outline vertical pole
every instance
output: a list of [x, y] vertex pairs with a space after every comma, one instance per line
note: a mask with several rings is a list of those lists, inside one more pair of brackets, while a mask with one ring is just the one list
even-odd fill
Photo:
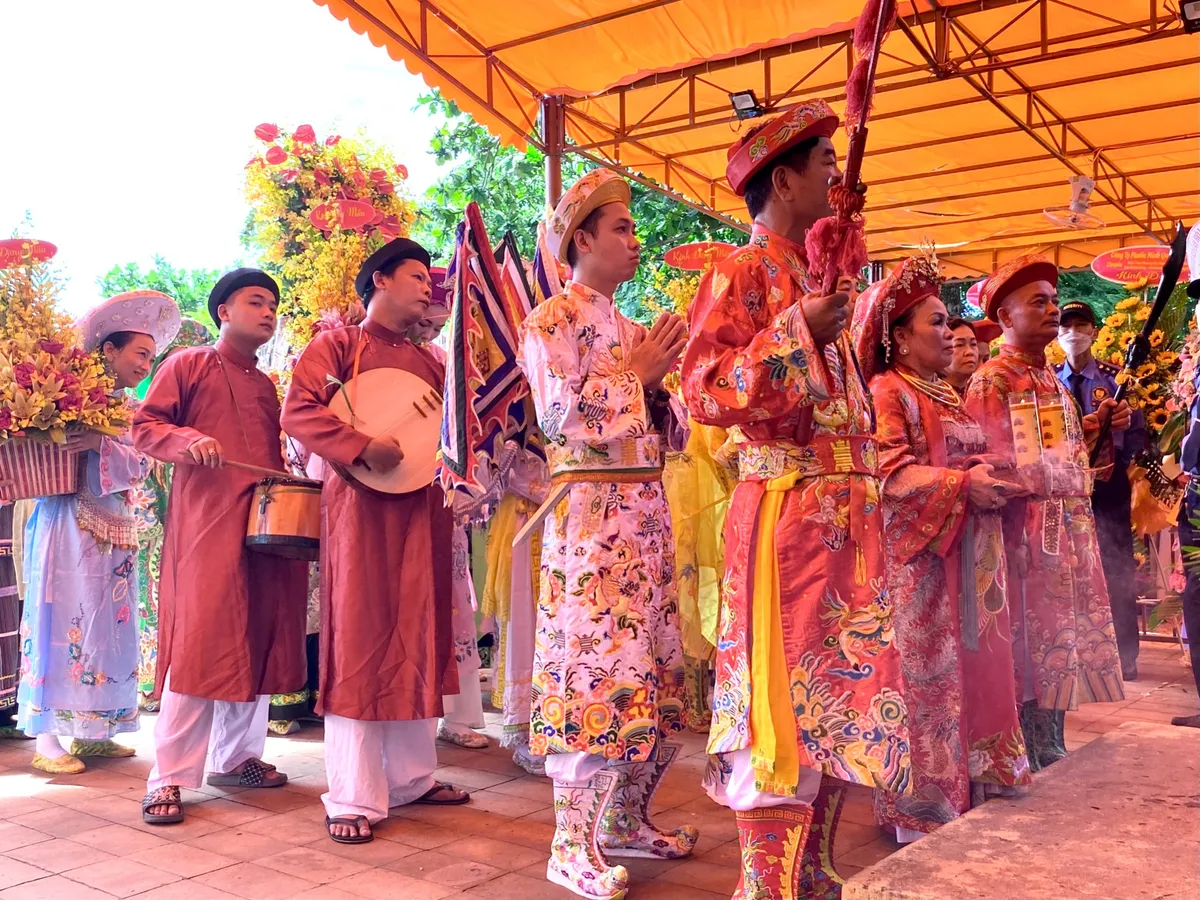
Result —
[[547, 209], [554, 209], [562, 195], [562, 159], [565, 143], [565, 122], [562, 96], [544, 96], [541, 106], [541, 124], [542, 138], [546, 148], [546, 168], [545, 189]]

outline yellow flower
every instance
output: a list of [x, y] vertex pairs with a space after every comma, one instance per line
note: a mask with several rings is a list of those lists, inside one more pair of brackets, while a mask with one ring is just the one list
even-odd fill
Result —
[[1142, 303], [1141, 299], [1137, 297], [1128, 297], [1118, 302], [1115, 307], [1116, 310], [1123, 311], [1134, 309]]
[[1123, 362], [1123, 355], [1118, 351], [1113, 351], [1109, 357], [1111, 363], [1115, 365], [1121, 365]]
[[1153, 430], [1158, 431], [1164, 428], [1168, 422], [1170, 417], [1168, 413], [1163, 409], [1157, 409], [1147, 414], [1146, 418], [1148, 426]]
[[1132, 332], [1127, 332], [1119, 336], [1118, 343], [1122, 350], [1126, 350], [1136, 335]]
[[1144, 321], [1148, 320], [1151, 311], [1148, 306], [1142, 305], [1144, 306], [1139, 307], [1134, 314], [1134, 319], [1137, 321]]
[[1148, 339], [1151, 347], [1157, 347], [1161, 345], [1165, 339], [1165, 335], [1161, 329], [1154, 329], [1151, 333]]
[[[1179, 356], [1175, 351], [1161, 351], [1156, 358], [1158, 365], [1165, 367], [1173, 366], [1178, 360]], [[1153, 346], [1153, 334], [1150, 339]]]
[[1111, 328], [1117, 328], [1124, 325], [1127, 317], [1117, 313], [1113, 313], [1106, 317], [1104, 323], [1105, 326]]
[[1157, 370], [1156, 366], [1151, 363], [1144, 363], [1136, 370], [1136, 377], [1139, 379], [1144, 379], [1154, 375]]
[[1129, 381], [1130, 376], [1128, 372], [1123, 370], [1115, 376], [1115, 381], [1118, 385], [1125, 384]]

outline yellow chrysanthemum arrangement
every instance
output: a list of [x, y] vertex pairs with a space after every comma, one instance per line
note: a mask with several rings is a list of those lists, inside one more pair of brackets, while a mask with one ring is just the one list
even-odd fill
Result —
[[[1123, 372], [1117, 378], [1120, 383], [1128, 382], [1127, 399], [1132, 407], [1142, 410], [1150, 433], [1157, 435], [1169, 421], [1175, 405], [1171, 400], [1170, 386], [1179, 355], [1169, 348], [1167, 337], [1161, 329], [1154, 329], [1148, 337], [1151, 348], [1150, 356], [1132, 374]], [[1140, 332], [1151, 311], [1151, 305], [1141, 296], [1130, 296], [1118, 302], [1113, 313], [1106, 317], [1093, 345], [1093, 353], [1096, 359], [1122, 367], [1128, 346]]]
[[312, 338], [315, 323], [326, 313], [343, 314], [357, 302], [353, 282], [362, 263], [375, 250], [393, 238], [407, 235], [415, 214], [415, 205], [397, 188], [407, 177], [407, 168], [396, 163], [388, 151], [364, 141], [332, 135], [319, 142], [311, 126], [303, 125], [288, 133], [266, 124], [257, 127], [254, 134], [268, 146], [246, 166], [245, 195], [252, 209], [247, 237], [260, 252], [263, 266], [281, 279], [284, 297], [279, 310], [293, 350], [301, 348]]
[[112, 434], [131, 423], [131, 411], [121, 396], [114, 396], [115, 385], [98, 352], [85, 353], [71, 319], [56, 306], [62, 285], [60, 275], [46, 262], [0, 270], [0, 441], [16, 437], [44, 437], [62, 443], [69, 431], [94, 430]]
[[652, 282], [653, 293], [645, 299], [646, 305], [657, 313], [674, 313], [686, 317], [688, 310], [696, 295], [702, 274], [695, 272], [681, 272], [663, 267], [655, 271]]

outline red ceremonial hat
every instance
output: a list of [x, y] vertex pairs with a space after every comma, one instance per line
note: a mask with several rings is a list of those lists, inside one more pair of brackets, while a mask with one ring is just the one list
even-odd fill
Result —
[[922, 255], [907, 258], [883, 280], [873, 283], [856, 300], [851, 332], [855, 350], [865, 378], [869, 379], [880, 370], [882, 362], [890, 355], [890, 329], [892, 324], [922, 300], [930, 296], [937, 296], [943, 280], [935, 257]]
[[997, 318], [997, 312], [1002, 301], [1016, 290], [1027, 285], [1041, 281], [1045, 281], [1057, 286], [1058, 269], [1051, 261], [1038, 254], [1027, 254], [1013, 259], [999, 267], [984, 283], [979, 293], [979, 304], [988, 320], [995, 322]]
[[824, 100], [814, 99], [796, 106], [779, 116], [750, 130], [729, 148], [726, 175], [731, 188], [736, 195], [743, 197], [748, 180], [772, 160], [810, 137], [832, 137], [839, 125], [838, 117]]
[[990, 344], [992, 341], [1001, 336], [1002, 330], [1000, 325], [988, 319], [982, 319], [969, 322], [977, 341]]

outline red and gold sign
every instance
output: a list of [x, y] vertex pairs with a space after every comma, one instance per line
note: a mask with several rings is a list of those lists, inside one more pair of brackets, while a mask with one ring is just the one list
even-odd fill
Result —
[[358, 200], [337, 199], [330, 202], [321, 204], [312, 210], [309, 218], [313, 225], [323, 231], [329, 231], [336, 227], [344, 231], [360, 231], [376, 221], [377, 212], [369, 202]]
[[0, 270], [25, 265], [33, 265], [50, 259], [57, 253], [56, 245], [48, 242], [31, 239], [14, 238], [0, 241]]
[[668, 265], [687, 271], [705, 271], [729, 253], [737, 249], [735, 245], [722, 242], [699, 242], [677, 246], [667, 251], [663, 259]]
[[[1162, 270], [1170, 254], [1170, 247], [1165, 245], [1141, 245], [1110, 250], [1095, 257], [1091, 264], [1092, 271], [1098, 276], [1108, 281], [1120, 284], [1128, 284], [1138, 282], [1145, 278], [1145, 284], [1156, 285], [1161, 279]], [[1186, 265], [1180, 279], [1180, 283], [1186, 283], [1190, 278]]]

